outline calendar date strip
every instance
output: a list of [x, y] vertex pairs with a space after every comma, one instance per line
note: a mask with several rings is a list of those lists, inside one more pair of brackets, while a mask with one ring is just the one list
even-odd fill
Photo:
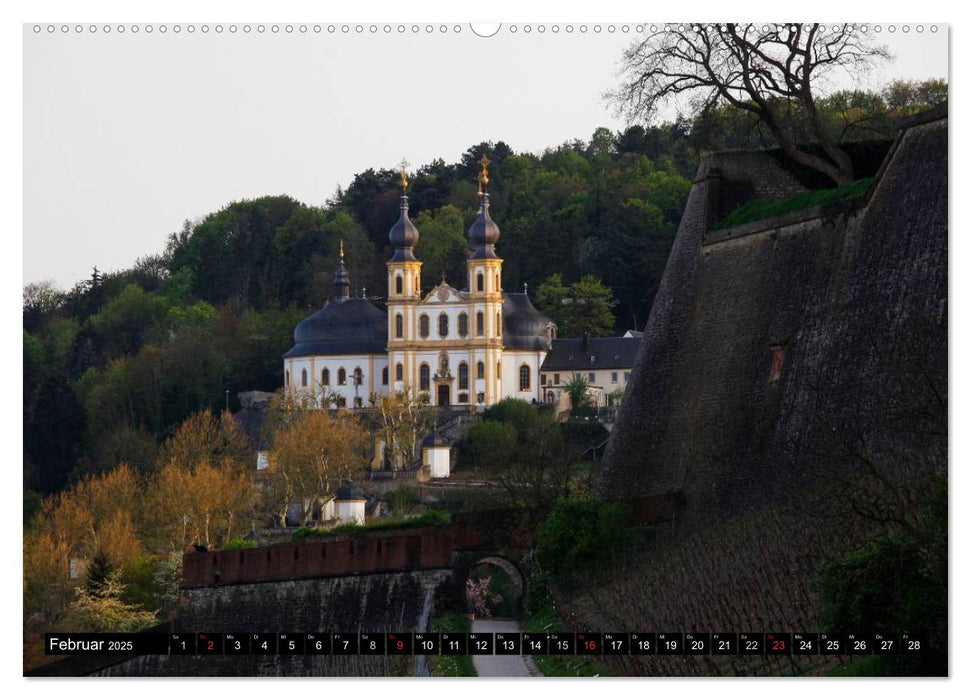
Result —
[[190, 655], [194, 656], [269, 655], [630, 655], [867, 655], [920, 653], [926, 645], [921, 634], [738, 633], [516, 633], [512, 632], [478, 633], [427, 632], [359, 633], [328, 632], [308, 633], [207, 633], [45, 633], [45, 654], [50, 655]]

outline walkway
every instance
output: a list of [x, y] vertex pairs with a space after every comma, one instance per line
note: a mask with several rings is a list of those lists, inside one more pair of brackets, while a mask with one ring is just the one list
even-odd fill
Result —
[[[473, 664], [479, 677], [517, 677], [538, 676], [542, 675], [535, 666], [530, 656], [493, 655], [489, 656], [481, 655], [472, 655]], [[472, 621], [471, 631], [487, 633], [508, 632], [522, 632], [522, 627], [518, 620], [505, 620], [483, 619], [478, 618]]]

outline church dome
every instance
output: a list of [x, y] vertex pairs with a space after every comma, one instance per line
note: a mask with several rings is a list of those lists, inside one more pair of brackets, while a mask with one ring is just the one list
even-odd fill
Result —
[[420, 236], [417, 228], [410, 220], [408, 214], [408, 198], [403, 194], [400, 198], [400, 213], [399, 218], [389, 231], [389, 241], [395, 248], [394, 254], [389, 262], [416, 261], [412, 248], [418, 243]]
[[549, 351], [551, 347], [551, 336], [550, 327], [553, 321], [535, 308], [525, 293], [503, 293], [502, 319], [503, 323], [503, 344], [506, 349], [542, 350]]
[[482, 259], [497, 258], [494, 247], [500, 236], [500, 230], [489, 214], [489, 194], [484, 192], [481, 196], [479, 212], [475, 220], [469, 228], [467, 233], [472, 259]]
[[366, 500], [366, 495], [362, 488], [352, 481], [348, 481], [336, 491], [335, 496], [336, 501]]
[[294, 332], [294, 347], [286, 353], [286, 357], [317, 355], [352, 354], [374, 354], [387, 352], [387, 315], [365, 299], [359, 298], [338, 299], [332, 301], [317, 312], [298, 324]]

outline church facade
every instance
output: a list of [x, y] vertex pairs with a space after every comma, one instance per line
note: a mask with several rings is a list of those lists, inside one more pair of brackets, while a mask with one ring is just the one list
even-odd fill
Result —
[[540, 367], [550, 351], [556, 330], [551, 320], [536, 309], [525, 293], [505, 293], [502, 284], [502, 261], [494, 251], [501, 232], [489, 214], [488, 159], [483, 156], [479, 184], [479, 211], [468, 231], [467, 270], [462, 290], [444, 280], [426, 293], [421, 288], [421, 262], [413, 252], [421, 234], [408, 217], [407, 178], [403, 170], [399, 218], [388, 234], [395, 251], [387, 263], [387, 311], [382, 311], [365, 298], [351, 297], [351, 283], [341, 255], [334, 278], [334, 298], [326, 305], [295, 328], [293, 348], [284, 355], [284, 386], [297, 398], [322, 408], [330, 406], [367, 407], [378, 397], [401, 391], [414, 392], [433, 406], [489, 406], [507, 397], [539, 402], [543, 397], [540, 384]]

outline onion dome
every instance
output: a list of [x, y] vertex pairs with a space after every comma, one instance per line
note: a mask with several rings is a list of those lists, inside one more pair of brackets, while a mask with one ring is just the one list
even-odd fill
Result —
[[483, 158], [479, 161], [482, 165], [482, 170], [478, 178], [480, 203], [478, 214], [467, 233], [470, 251], [470, 259], [491, 259], [498, 258], [495, 252], [494, 247], [500, 236], [500, 230], [489, 214], [489, 195], [487, 189], [489, 181], [487, 167], [490, 162], [487, 156], [483, 155]]
[[414, 246], [418, 243], [420, 235], [417, 228], [410, 220], [408, 214], [408, 199], [406, 194], [408, 183], [407, 176], [405, 172], [406, 162], [402, 161], [401, 177], [402, 193], [400, 197], [400, 213], [399, 218], [389, 231], [389, 242], [394, 246], [395, 250], [390, 262], [416, 261], [413, 251]]
[[[298, 324], [294, 332], [294, 346], [286, 353], [285, 357], [321, 355], [360, 354], [372, 354], [385, 353], [387, 348], [387, 315], [364, 298], [350, 298], [350, 279], [342, 258], [334, 275], [335, 296], [327, 305]], [[343, 244], [340, 250], [343, 256]]]
[[366, 500], [366, 496], [362, 488], [358, 485], [351, 481], [348, 481], [335, 492], [335, 501], [345, 501]]
[[535, 308], [525, 293], [503, 293], [502, 318], [503, 346], [507, 349], [540, 350], [550, 351], [552, 344], [551, 332], [552, 320]]

